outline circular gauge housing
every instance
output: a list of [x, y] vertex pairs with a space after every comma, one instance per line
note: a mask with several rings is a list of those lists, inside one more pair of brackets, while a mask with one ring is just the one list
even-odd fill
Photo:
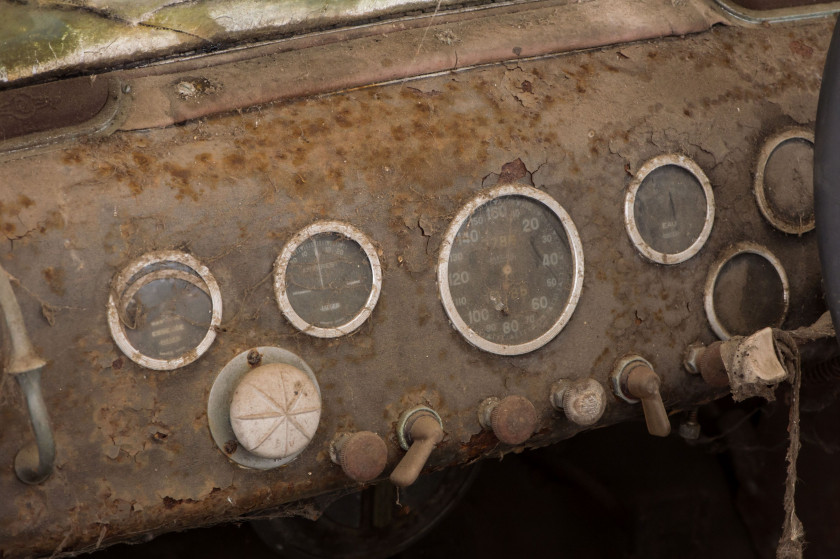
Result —
[[724, 252], [709, 272], [704, 292], [704, 303], [706, 314], [713, 331], [720, 339], [725, 340], [738, 335], [749, 335], [765, 327], [780, 327], [786, 316], [789, 305], [789, 283], [784, 268], [776, 256], [763, 246], [753, 243], [741, 243]]
[[372, 244], [362, 232], [348, 224], [332, 221], [315, 223], [298, 232], [283, 248], [275, 263], [275, 294], [281, 311], [296, 328], [309, 335], [325, 338], [337, 337], [353, 332], [369, 317], [378, 300], [382, 281], [380, 261]]
[[124, 353], [133, 361], [147, 368], [157, 370], [172, 370], [192, 363], [207, 350], [215, 339], [216, 331], [221, 322], [222, 310], [221, 294], [218, 285], [209, 270], [191, 255], [175, 251], [152, 252], [133, 262], [114, 278], [108, 305], [108, 322], [113, 339]]
[[813, 230], [815, 226], [813, 188], [814, 133], [804, 129], [788, 129], [766, 140], [759, 154], [755, 175], [754, 191], [757, 203], [762, 214], [776, 229], [789, 234], [800, 234]]
[[477, 196], [460, 210], [449, 227], [442, 243], [438, 266], [438, 282], [442, 303], [454, 327], [473, 345], [483, 350], [502, 355], [519, 355], [538, 349], [555, 337], [568, 322], [580, 297], [584, 272], [583, 250], [578, 233], [568, 213], [551, 197], [535, 188], [519, 185], [501, 185]]
[[669, 265], [681, 263], [698, 253], [710, 235], [714, 221], [715, 205], [711, 185], [700, 167], [685, 156], [674, 154], [660, 156], [650, 160], [641, 167], [630, 184], [625, 198], [624, 213], [626, 229], [632, 243], [643, 256], [652, 262]]

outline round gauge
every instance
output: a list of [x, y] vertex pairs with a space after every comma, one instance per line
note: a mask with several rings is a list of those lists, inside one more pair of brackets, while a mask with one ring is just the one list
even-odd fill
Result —
[[362, 232], [351, 225], [339, 222], [319, 222], [302, 229], [284, 246], [275, 264], [275, 294], [281, 310], [288, 320], [300, 331], [317, 337], [328, 338], [341, 336], [353, 332], [368, 318], [377, 302], [381, 288], [381, 265], [373, 245]]
[[568, 213], [552, 198], [537, 189], [520, 185], [501, 185], [476, 197], [460, 210], [449, 227], [442, 243], [438, 266], [438, 282], [442, 303], [455, 328], [472, 344], [481, 349], [501, 355], [519, 355], [540, 348], [556, 336], [568, 322], [581, 294], [584, 270], [583, 251], [578, 233]]
[[659, 156], [645, 163], [639, 170], [630, 184], [626, 195], [624, 209], [626, 228], [632, 243], [643, 256], [653, 262], [668, 265], [684, 262], [699, 252], [711, 233], [714, 219], [715, 207], [711, 185], [700, 167], [685, 156], [675, 154]]
[[764, 144], [758, 158], [755, 176], [754, 191], [757, 203], [763, 216], [778, 230], [791, 234], [800, 234], [813, 230], [815, 226], [813, 188], [814, 133], [804, 129], [788, 129], [772, 137]]
[[704, 292], [704, 303], [706, 314], [713, 331], [723, 341], [739, 335], [746, 336], [766, 327], [780, 327], [786, 315], [789, 304], [789, 285], [787, 275], [778, 258], [763, 246], [752, 243], [740, 243], [724, 252], [709, 272]]
[[216, 329], [221, 324], [222, 306], [220, 290], [210, 271], [191, 255], [173, 251], [148, 253], [132, 263], [114, 278], [108, 305], [108, 320], [112, 337], [123, 352], [133, 361], [145, 367], [156, 370], [172, 370], [192, 363], [206, 351], [215, 339]]

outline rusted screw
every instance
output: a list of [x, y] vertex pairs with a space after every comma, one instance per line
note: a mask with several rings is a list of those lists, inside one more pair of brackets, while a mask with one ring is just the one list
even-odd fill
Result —
[[262, 355], [255, 349], [251, 349], [247, 355], [247, 360], [248, 364], [252, 366], [256, 366], [260, 364], [262, 359]]
[[687, 419], [683, 422], [681, 424], [679, 428], [679, 435], [686, 440], [697, 440], [701, 433], [701, 427], [698, 421], [698, 412], [696, 408], [689, 412]]

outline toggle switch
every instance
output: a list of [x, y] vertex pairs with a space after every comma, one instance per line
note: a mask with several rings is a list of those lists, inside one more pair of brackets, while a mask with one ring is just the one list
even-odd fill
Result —
[[480, 405], [478, 411], [479, 422], [483, 428], [492, 430], [498, 440], [506, 444], [515, 445], [522, 444], [531, 437], [537, 427], [537, 414], [534, 406], [526, 397], [512, 395], [501, 399], [494, 397], [487, 398]]
[[407, 451], [402, 459], [390, 475], [390, 480], [396, 487], [406, 487], [412, 485], [416, 480], [436, 445], [442, 441], [444, 435], [442, 421], [438, 414], [430, 408], [421, 406], [404, 412], [398, 422], [397, 433], [401, 447]]
[[574, 381], [565, 379], [559, 381], [552, 385], [550, 399], [553, 407], [558, 410], [563, 410], [568, 420], [580, 426], [589, 426], [595, 424], [603, 416], [606, 406], [606, 393], [601, 383], [591, 378]]
[[340, 465], [345, 474], [355, 481], [362, 483], [368, 482], [378, 477], [383, 471], [386, 465], [388, 456], [387, 446], [381, 437], [371, 431], [361, 431], [353, 433], [344, 433], [337, 436], [333, 441], [330, 448], [330, 455], [333, 462]]
[[667, 436], [671, 430], [670, 422], [662, 400], [660, 391], [661, 379], [654, 371], [652, 365], [646, 360], [639, 356], [632, 355], [622, 359], [616, 366], [611, 376], [614, 393], [620, 398], [631, 404], [635, 404], [641, 401], [648, 431], [651, 435], [663, 437]]

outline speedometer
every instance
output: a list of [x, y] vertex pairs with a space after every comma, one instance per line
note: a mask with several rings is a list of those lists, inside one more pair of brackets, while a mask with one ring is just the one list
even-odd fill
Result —
[[438, 262], [438, 282], [442, 303], [455, 328], [472, 344], [481, 349], [501, 355], [519, 355], [538, 349], [555, 337], [568, 322], [577, 304], [582, 288], [584, 264], [580, 238], [570, 216], [553, 198], [535, 188], [519, 185], [498, 186], [475, 198], [460, 210], [446, 232]]

